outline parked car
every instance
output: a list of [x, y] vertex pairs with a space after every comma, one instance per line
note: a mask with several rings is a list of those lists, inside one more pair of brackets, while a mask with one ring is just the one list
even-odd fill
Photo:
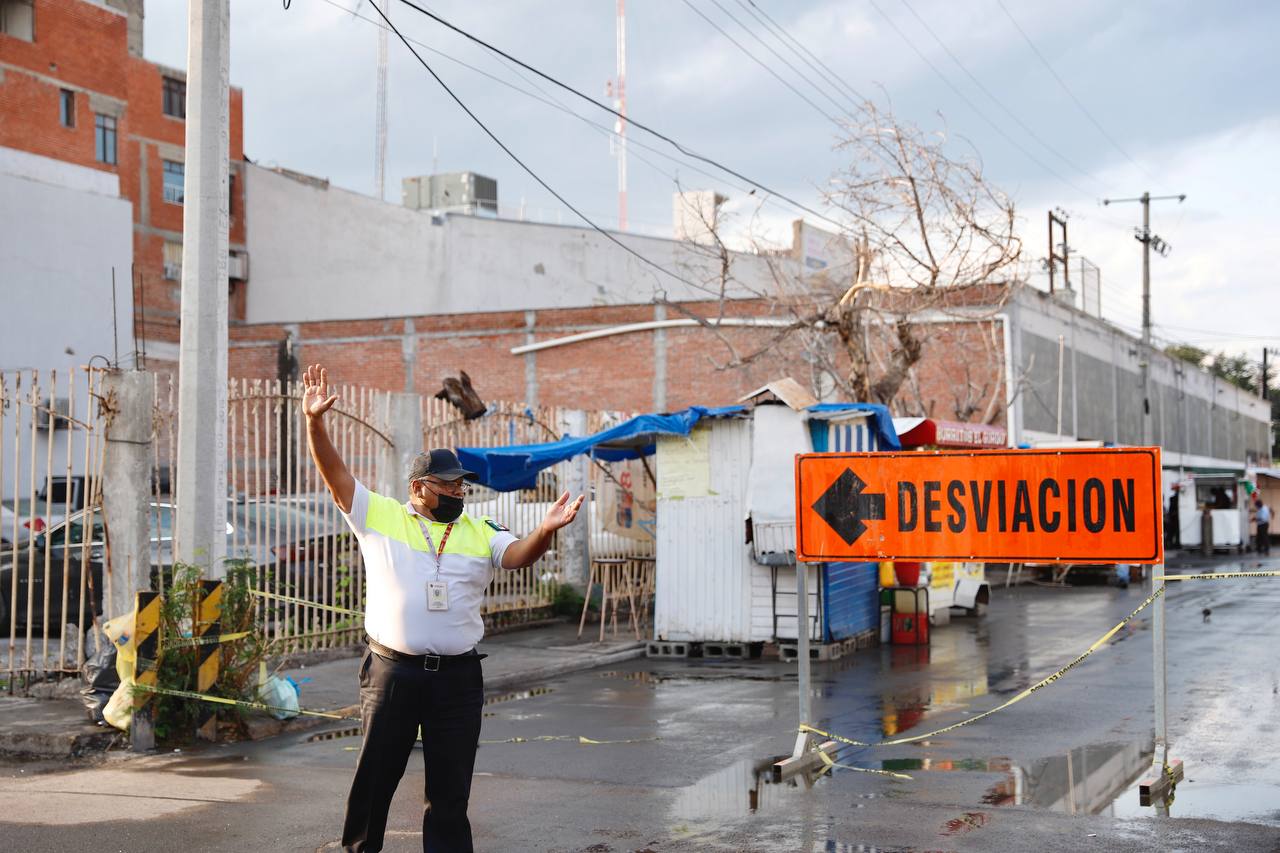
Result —
[[[50, 567], [48, 589], [50, 632], [62, 624], [79, 622], [81, 588], [92, 590], [92, 610], [86, 609], [87, 617], [103, 613], [103, 568], [105, 557], [105, 533], [101, 509], [92, 508], [76, 512], [20, 544], [15, 553], [12, 548], [0, 551], [0, 636], [8, 635], [14, 615], [23, 634], [28, 624], [27, 604], [30, 599], [32, 632], [44, 633], [46, 588], [44, 566], [47, 558]], [[258, 565], [271, 566], [287, 562], [303, 571], [316, 557], [337, 551], [325, 551], [318, 545], [337, 532], [330, 523], [298, 504], [228, 502], [227, 558], [242, 559]], [[150, 558], [152, 587], [168, 585], [175, 558], [173, 533], [174, 504], [154, 501], [149, 505], [151, 536]], [[67, 581], [67, 604], [64, 612], [62, 603], [64, 573]], [[83, 565], [87, 562], [90, 572], [82, 584]], [[257, 537], [259, 528], [267, 535]]]

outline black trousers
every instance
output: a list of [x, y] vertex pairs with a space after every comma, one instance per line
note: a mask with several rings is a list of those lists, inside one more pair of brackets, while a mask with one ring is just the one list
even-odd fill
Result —
[[382, 851], [389, 808], [421, 726], [425, 769], [424, 809], [422, 831], [423, 849], [429, 853], [472, 853], [473, 847], [467, 808], [480, 729], [483, 700], [483, 680], [480, 656], [450, 660], [439, 671], [425, 671], [420, 664], [397, 662], [366, 649], [359, 671], [363, 740], [347, 805], [342, 840], [344, 851]]
[[1256, 552], [1262, 554], [1270, 554], [1269, 526], [1269, 522], [1257, 524], [1256, 543]]

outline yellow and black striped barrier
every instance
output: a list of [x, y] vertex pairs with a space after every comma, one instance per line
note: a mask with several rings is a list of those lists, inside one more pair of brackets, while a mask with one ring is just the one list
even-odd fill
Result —
[[[193, 626], [193, 638], [203, 639], [210, 637], [220, 640], [223, 582], [219, 580], [201, 580], [200, 585], [201, 596]], [[197, 690], [203, 695], [217, 682], [221, 661], [221, 642], [208, 642], [196, 646]], [[216, 741], [216, 713], [211, 705], [202, 707], [197, 720], [197, 737], [207, 741]]]
[[[156, 686], [158, 679], [157, 663], [161, 649], [161, 598], [158, 592], [151, 591], [136, 592], [135, 605], [134, 644], [136, 651], [134, 666], [134, 684], [143, 688]], [[143, 708], [150, 699], [144, 692], [135, 692], [133, 702], [135, 714]]]

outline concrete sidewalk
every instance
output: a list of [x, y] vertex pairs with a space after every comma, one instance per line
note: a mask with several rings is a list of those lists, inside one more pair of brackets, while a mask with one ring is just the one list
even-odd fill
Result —
[[[489, 656], [483, 662], [486, 690], [502, 691], [569, 673], [604, 666], [643, 656], [645, 645], [621, 629], [616, 637], [607, 632], [605, 642], [597, 642], [599, 626], [589, 626], [579, 641], [576, 623], [559, 622], [532, 628], [510, 631], [485, 638], [478, 649]], [[48, 759], [73, 759], [127, 744], [127, 734], [112, 728], [92, 725], [79, 698], [68, 698], [64, 688], [59, 698], [45, 699], [0, 696], [0, 756]], [[300, 703], [306, 709], [359, 717], [357, 671], [361, 649], [353, 649], [350, 656], [280, 671], [300, 682]], [[278, 721], [264, 714], [252, 713], [246, 716], [251, 740], [329, 723], [327, 718], [302, 716], [289, 721]]]

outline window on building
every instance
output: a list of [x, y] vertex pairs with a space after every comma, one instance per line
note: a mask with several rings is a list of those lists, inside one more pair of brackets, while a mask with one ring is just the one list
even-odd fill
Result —
[[102, 114], [96, 114], [95, 121], [95, 149], [96, 159], [100, 162], [112, 165], [117, 164], [117, 121], [115, 117]]
[[183, 252], [183, 247], [180, 242], [166, 241], [163, 247], [163, 275], [166, 280], [181, 280]]
[[186, 82], [175, 78], [163, 77], [163, 111], [165, 115], [185, 119], [186, 95]]
[[72, 90], [60, 89], [60, 119], [61, 123], [64, 127], [71, 128], [75, 128], [75, 94]]
[[30, 42], [34, 40], [34, 19], [33, 0], [0, 0], [0, 33]]
[[163, 172], [163, 198], [165, 202], [177, 204], [184, 204], [184, 163], [162, 160]]

